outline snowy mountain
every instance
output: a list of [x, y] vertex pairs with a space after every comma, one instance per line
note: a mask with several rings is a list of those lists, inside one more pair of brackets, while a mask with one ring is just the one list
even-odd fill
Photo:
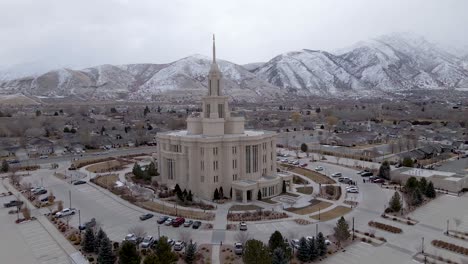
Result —
[[[21, 93], [28, 95], [48, 97], [72, 96], [84, 99], [105, 100], [115, 100], [119, 99], [130, 100], [153, 100], [158, 97], [165, 97], [176, 100], [185, 99], [191, 99], [205, 95], [207, 90], [207, 76], [211, 63], [211, 59], [198, 55], [187, 57], [169, 64], [134, 64], [114, 66], [109, 64], [80, 70], [62, 69], [51, 71], [41, 75], [0, 82], [0, 93], [6, 94]], [[225, 93], [239, 100], [254, 101], [265, 99], [273, 99], [284, 94], [283, 90], [259, 79], [252, 73], [241, 66], [219, 59], [218, 64], [224, 76]]]
[[462, 59], [443, 50], [421, 37], [404, 33], [383, 36], [373, 40], [357, 43], [349, 48], [338, 51], [336, 55], [321, 51], [301, 50], [303, 51], [285, 53], [274, 58], [255, 71], [259, 77], [283, 88], [292, 89], [301, 93], [324, 94], [338, 94], [344, 92], [374, 92], [378, 90], [387, 91], [416, 88], [450, 88], [464, 86], [468, 79], [468, 72], [466, 66]]
[[[361, 41], [350, 47], [331, 53], [323, 51], [305, 49], [281, 54], [264, 63], [252, 63], [241, 66], [227, 61], [217, 60], [224, 77], [224, 93], [236, 100], [247, 101], [273, 100], [283, 98], [285, 94], [300, 96], [310, 95], [333, 96], [361, 95], [378, 96], [383, 92], [413, 89], [450, 89], [459, 87], [468, 88], [468, 55], [453, 54], [419, 36], [406, 33], [399, 33], [379, 37], [368, 41]], [[194, 55], [166, 64], [148, 64], [104, 65], [78, 70], [64, 68], [26, 77], [20, 74], [18, 78], [0, 78], [0, 94], [15, 94], [20, 93], [28, 96], [73, 97], [85, 100], [165, 100], [170, 101], [193, 100], [207, 93], [207, 75], [212, 59], [199, 55]]]

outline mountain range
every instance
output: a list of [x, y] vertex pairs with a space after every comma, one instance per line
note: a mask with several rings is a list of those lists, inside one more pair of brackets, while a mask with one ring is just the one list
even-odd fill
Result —
[[[352, 94], [356, 95], [377, 96], [383, 92], [414, 89], [448, 89], [468, 87], [468, 54], [454, 54], [416, 35], [407, 33], [396, 33], [361, 42], [347, 48], [333, 52], [306, 49], [281, 54], [264, 63], [254, 63], [239, 65], [228, 61], [217, 60], [224, 77], [224, 85], [226, 94], [237, 100], [246, 101], [273, 100], [288, 95], [306, 96], [310, 95], [327, 96], [344, 96]], [[78, 70], [63, 68], [36, 75], [20, 77], [0, 71], [0, 94], [13, 94], [20, 93], [28, 96], [49, 97], [72, 97], [84, 100], [129, 100], [133, 101], [150, 100], [189, 100], [206, 94], [207, 76], [211, 62], [210, 58], [199, 55], [194, 55], [166, 64], [148, 64], [104, 65]]]

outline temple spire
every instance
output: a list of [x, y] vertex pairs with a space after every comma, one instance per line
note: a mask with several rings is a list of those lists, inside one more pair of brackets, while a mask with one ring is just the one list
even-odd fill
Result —
[[215, 43], [215, 36], [213, 33], [213, 63], [216, 63], [216, 58]]

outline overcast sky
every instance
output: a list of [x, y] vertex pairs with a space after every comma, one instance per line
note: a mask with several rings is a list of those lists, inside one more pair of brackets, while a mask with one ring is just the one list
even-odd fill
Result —
[[431, 41], [456, 46], [468, 46], [468, 1], [464, 0], [311, 0], [289, 0], [285, 1], [267, 0], [242, 0], [220, 1], [197, 0], [191, 1], [169, 0], [0, 0], [0, 65], [30, 64], [45, 67], [74, 66], [83, 67], [101, 64], [148, 63], [166, 63], [194, 54], [211, 55], [211, 34], [216, 33], [218, 57], [240, 64], [251, 62], [266, 61], [281, 53], [305, 48], [312, 49], [333, 50], [351, 45], [356, 42], [392, 32], [412, 32], [422, 35]]

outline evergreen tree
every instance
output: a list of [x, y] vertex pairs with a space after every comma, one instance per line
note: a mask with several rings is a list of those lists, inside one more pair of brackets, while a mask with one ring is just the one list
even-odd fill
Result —
[[426, 191], [425, 193], [426, 197], [431, 198], [435, 198], [436, 196], [436, 192], [434, 188], [434, 186], [432, 182], [433, 181], [429, 181], [428, 185], [427, 186]]
[[304, 143], [302, 143], [300, 147], [302, 152], [307, 153], [307, 157], [309, 156], [308, 149], [308, 145]]
[[1, 172], [8, 172], [9, 170], [9, 165], [7, 161], [5, 160], [2, 161]]
[[90, 253], [94, 252], [95, 248], [95, 237], [94, 233], [92, 229], [88, 227], [86, 229], [84, 237], [82, 246], [84, 251], [88, 253]]
[[214, 201], [215, 199], [215, 201], [220, 199], [218, 188], [216, 188], [214, 192], [213, 199]]
[[417, 206], [421, 204], [423, 200], [423, 198], [421, 190], [418, 187], [410, 192], [409, 200], [410, 205], [415, 206]]
[[176, 184], [174, 189], [175, 193], [182, 193], [182, 191], [179, 185], [177, 184]]
[[190, 189], [186, 198], [187, 201], [193, 201], [193, 195]]
[[317, 247], [317, 252], [319, 256], [324, 256], [327, 252], [327, 245], [325, 241], [325, 238], [322, 232], [319, 232], [317, 236], [317, 241], [316, 239]]
[[230, 198], [232, 198], [232, 186], [230, 189]]
[[158, 176], [159, 174], [156, 167], [155, 163], [152, 161], [148, 166], [148, 167], [147, 171], [148, 175], [153, 176]]
[[413, 167], [414, 163], [412, 159], [408, 157], [405, 157], [403, 160], [402, 165], [405, 167]]
[[411, 192], [418, 188], [419, 187], [419, 183], [417, 179], [418, 178], [416, 178], [412, 176], [406, 181], [405, 185], [405, 189], [407, 192]]
[[384, 179], [390, 180], [390, 165], [388, 161], [384, 161], [381, 165], [379, 169], [378, 176]]
[[64, 133], [69, 133], [70, 131], [69, 127], [65, 127], [63, 130]]
[[264, 244], [263, 242], [258, 240], [253, 239], [249, 239], [245, 244], [243, 259], [244, 263], [249, 264], [270, 264], [271, 262], [271, 258], [270, 253], [268, 249]]
[[282, 193], [286, 193], [287, 189], [286, 191], [286, 184], [284, 180], [283, 179], [282, 192]]
[[116, 259], [116, 258], [112, 250], [111, 242], [105, 233], [104, 232], [104, 236], [101, 241], [98, 254], [97, 261], [98, 264], [114, 264]]
[[419, 182], [419, 185], [418, 186], [423, 194], [425, 194], [427, 189], [428, 185], [426, 178], [422, 177]]
[[395, 191], [395, 192], [390, 201], [390, 209], [394, 212], [399, 212], [401, 210], [402, 204], [400, 195], [398, 191]]
[[41, 111], [40, 110], [36, 110], [36, 115], [37, 117], [42, 115]]
[[272, 258], [272, 264], [286, 264], [289, 262], [289, 258], [286, 255], [282, 249], [283, 248], [278, 247], [273, 251]]
[[186, 247], [185, 258], [184, 258], [187, 264], [191, 264], [194, 263], [195, 259], [196, 249], [196, 245], [194, 243], [190, 242], [188, 246]]
[[107, 236], [104, 231], [100, 228], [96, 236], [95, 241], [95, 253], [99, 253], [99, 249], [101, 245], [102, 241], [105, 238], [103, 237], [107, 237]]
[[335, 228], [334, 226], [334, 235], [336, 239], [337, 239], [339, 244], [341, 244], [341, 242], [346, 240], [350, 237], [349, 226], [345, 220], [343, 216], [337, 221], [337, 224]]
[[318, 108], [317, 107], [315, 111], [318, 115], [321, 111], [321, 108], [319, 107]]
[[143, 178], [143, 172], [140, 166], [136, 161], [132, 170], [132, 172], [138, 180], [139, 179]]
[[149, 107], [147, 105], [144, 110], [144, 116], [146, 117], [147, 114], [150, 113]]
[[313, 261], [317, 258], [319, 254], [318, 255], [317, 243], [315, 237], [311, 237], [313, 238], [309, 241], [309, 248], [310, 260]]
[[159, 257], [154, 253], [150, 253], [152, 254], [147, 255], [144, 260], [143, 263], [144, 264], [158, 264], [162, 263], [159, 259]]
[[309, 244], [305, 238], [303, 237], [302, 237], [299, 242], [299, 248], [298, 246], [297, 256], [298, 260], [303, 261], [301, 262], [306, 262], [310, 260], [310, 251]]
[[119, 257], [119, 264], [140, 264], [141, 260], [141, 256], [137, 250], [136, 245], [128, 241], [124, 241], [121, 246], [118, 253]]
[[172, 247], [167, 241], [167, 237], [163, 236], [162, 236], [156, 245], [155, 253], [159, 258], [161, 264], [171, 264], [177, 261], [178, 257], [176, 253], [172, 251]]
[[283, 248], [285, 243], [284, 244], [284, 239], [282, 235], [279, 231], [275, 231], [270, 237], [269, 239], [268, 246], [271, 252], [272, 252], [277, 248]]
[[219, 194], [221, 199], [225, 198], [224, 197], [223, 187], [221, 186], [219, 189]]
[[101, 129], [101, 135], [104, 135], [104, 133], [106, 130], [104, 126], [102, 126]]
[[257, 200], [261, 201], [262, 199], [262, 194], [260, 190], [258, 190], [257, 196]]

